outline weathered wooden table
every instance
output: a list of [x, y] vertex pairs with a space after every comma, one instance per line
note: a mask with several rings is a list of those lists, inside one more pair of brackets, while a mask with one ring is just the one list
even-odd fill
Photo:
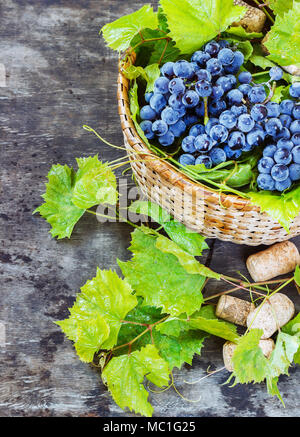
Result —
[[[0, 5], [0, 103], [1, 160], [0, 263], [1, 286], [0, 295], [0, 416], [128, 416], [114, 404], [95, 370], [77, 359], [72, 345], [52, 322], [65, 318], [77, 292], [84, 283], [95, 275], [96, 267], [117, 269], [116, 258], [128, 259], [130, 228], [126, 224], [116, 223], [99, 224], [92, 215], [87, 215], [79, 222], [70, 240], [56, 241], [50, 238], [48, 224], [37, 215], [32, 216], [32, 211], [40, 204], [47, 172], [53, 163], [75, 165], [75, 157], [87, 156], [98, 153], [104, 160], [114, 159], [123, 153], [110, 148], [82, 129], [84, 123], [96, 129], [114, 144], [122, 144], [122, 135], [118, 119], [116, 96], [117, 58], [104, 44], [98, 33], [103, 24], [143, 6], [144, 1], [100, 0], [1, 0]], [[205, 375], [207, 367], [222, 368], [222, 340], [207, 340], [202, 356], [194, 359], [193, 366], [186, 366], [175, 374], [176, 385], [186, 398], [201, 399], [199, 403], [190, 403], [182, 400], [172, 389], [162, 394], [149, 394], [157, 416], [298, 416], [300, 407], [299, 394], [300, 371], [296, 368], [291, 369], [291, 377], [281, 377], [279, 387], [287, 404], [285, 410], [277, 399], [269, 397], [264, 384], [230, 387], [223, 384], [230, 375], [225, 370], [194, 385], [186, 385], [183, 380], [196, 380]], [[246, 275], [245, 258], [256, 249], [211, 240], [210, 267], [232, 275], [239, 271]], [[289, 295], [297, 299], [296, 291], [291, 290]], [[212, 292], [220, 290], [217, 283]]]

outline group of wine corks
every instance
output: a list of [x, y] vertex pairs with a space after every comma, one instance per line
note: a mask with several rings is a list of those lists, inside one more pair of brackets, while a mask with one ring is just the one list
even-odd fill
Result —
[[[285, 295], [279, 292], [270, 297], [256, 308], [253, 303], [234, 297], [228, 295], [224, 295], [219, 299], [216, 310], [216, 315], [220, 318], [238, 325], [246, 327], [249, 329], [262, 329], [263, 333], [259, 345], [266, 357], [269, 358], [276, 344], [271, 337], [276, 331], [287, 323], [294, 316], [295, 310], [293, 302]], [[249, 273], [255, 282], [263, 282], [284, 274], [294, 271], [297, 265], [300, 264], [300, 256], [297, 247], [292, 243], [288, 241], [276, 244], [265, 250], [252, 255], [248, 258], [246, 263]], [[227, 370], [233, 372], [232, 358], [236, 345], [230, 342], [225, 342], [223, 349], [223, 354], [224, 364]]]

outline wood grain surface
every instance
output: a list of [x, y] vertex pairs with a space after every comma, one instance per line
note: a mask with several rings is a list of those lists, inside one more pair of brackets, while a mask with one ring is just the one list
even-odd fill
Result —
[[[93, 135], [82, 129], [82, 125], [87, 124], [100, 132], [112, 143], [122, 145], [122, 136], [117, 110], [116, 92], [117, 86], [117, 56], [104, 43], [98, 33], [102, 25], [142, 6], [145, 1], [120, 0], [0, 0], [0, 133], [1, 137], [0, 224], [0, 416], [133, 416], [115, 405], [102, 383], [96, 369], [78, 361], [72, 345], [53, 322], [65, 318], [81, 286], [96, 274], [96, 267], [117, 269], [116, 259], [129, 259], [130, 227], [123, 223], [98, 223], [94, 216], [88, 214], [78, 223], [71, 240], [56, 241], [50, 238], [48, 223], [32, 212], [40, 203], [48, 170], [55, 163], [75, 165], [75, 158], [98, 153], [103, 160], [118, 158], [122, 153], [103, 144]], [[150, 394], [155, 416], [297, 416], [299, 412], [299, 391], [300, 373], [298, 368], [291, 368], [290, 375], [280, 378], [279, 387], [287, 404], [285, 410], [278, 400], [267, 395], [265, 384], [230, 387], [223, 384], [230, 374], [224, 371], [193, 385], [187, 385], [183, 380], [196, 380], [205, 375], [209, 365], [213, 370], [222, 367], [222, 340], [214, 339], [206, 342], [202, 357], [195, 358], [192, 367], [188, 365], [174, 372], [177, 387], [186, 398], [201, 399], [197, 404], [184, 401], [172, 389], [161, 394]], [[210, 240], [210, 250], [203, 260], [215, 269], [234, 276], [237, 270], [246, 275], [245, 258], [258, 249]], [[221, 290], [220, 284], [212, 282], [206, 293], [216, 293]], [[299, 297], [292, 287], [286, 292], [299, 306]], [[300, 238], [292, 240], [300, 247]], [[133, 184], [128, 174], [128, 185]]]

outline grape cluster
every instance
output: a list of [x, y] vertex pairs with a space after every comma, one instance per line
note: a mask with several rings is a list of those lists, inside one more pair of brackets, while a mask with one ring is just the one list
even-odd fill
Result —
[[[181, 144], [180, 165], [189, 165], [204, 164], [206, 168], [211, 168], [223, 162], [240, 158], [243, 152], [248, 152], [259, 146], [267, 146], [264, 151], [264, 156], [259, 162], [258, 168], [259, 174], [257, 181], [259, 189], [284, 191], [292, 182], [300, 179], [300, 156], [299, 103], [289, 99], [283, 101], [280, 105], [270, 100], [265, 89], [272, 93], [270, 82], [281, 80], [283, 73], [279, 67], [270, 68], [270, 80], [263, 84], [254, 84], [251, 73], [245, 71], [239, 72], [244, 60], [243, 54], [224, 40], [208, 42], [203, 48], [192, 55], [190, 62], [183, 60], [165, 63], [161, 69], [161, 75], [155, 82], [153, 92], [145, 94], [146, 106], [142, 107], [140, 113], [142, 130], [148, 140], [157, 139], [162, 146], [170, 146], [178, 140]], [[290, 87], [290, 96], [299, 100], [300, 88], [297, 82]]]

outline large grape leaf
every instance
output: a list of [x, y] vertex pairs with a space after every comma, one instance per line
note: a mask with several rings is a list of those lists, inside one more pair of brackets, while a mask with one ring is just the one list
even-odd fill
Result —
[[53, 165], [48, 174], [48, 182], [46, 185], [46, 192], [42, 196], [45, 202], [32, 213], [39, 212], [51, 226], [50, 232], [52, 236], [61, 239], [66, 237], [70, 238], [75, 225], [85, 212], [87, 208], [104, 203], [115, 204], [118, 196], [117, 192], [115, 176], [107, 164], [98, 160], [98, 155], [93, 157], [77, 159], [79, 169], [76, 174], [72, 168], [67, 166]]
[[159, 356], [157, 348], [153, 345], [148, 345], [139, 351], [135, 351], [129, 354], [122, 355], [112, 358], [102, 372], [102, 378], [111, 393], [114, 400], [122, 409], [128, 407], [130, 411], [134, 411], [145, 416], [152, 416], [153, 408], [148, 401], [148, 393], [144, 387], [143, 382], [145, 377], [151, 382], [160, 387], [166, 386], [169, 381], [169, 371], [167, 362]]
[[282, 15], [286, 12], [293, 7], [293, 2], [297, 0], [269, 0], [268, 3], [268, 7], [269, 7], [273, 10], [276, 15]]
[[163, 11], [167, 18], [170, 31], [170, 35], [176, 43], [176, 47], [180, 49], [182, 53], [189, 54], [198, 49], [205, 43], [212, 39], [225, 30], [234, 22], [236, 22], [243, 17], [246, 11], [244, 7], [234, 5], [233, 0], [160, 0]]
[[293, 1], [293, 7], [283, 14], [276, 17], [275, 23], [268, 34], [267, 40], [264, 44], [267, 48], [270, 54], [269, 57], [272, 61], [284, 66], [293, 64], [294, 65], [300, 65], [300, 54], [299, 50], [300, 42], [300, 2]]
[[129, 250], [133, 253], [133, 257], [131, 261], [125, 262], [118, 261], [120, 267], [123, 273], [138, 295], [143, 297], [146, 305], [155, 306], [163, 309], [164, 312], [176, 316], [182, 313], [186, 313], [190, 315], [200, 308], [203, 301], [202, 291], [205, 281], [205, 276], [198, 274], [189, 274], [181, 265], [178, 260], [174, 255], [162, 252], [156, 246], [157, 237], [145, 234], [141, 231], [136, 229], [132, 234], [132, 242]]
[[114, 50], [123, 51], [129, 48], [131, 42], [134, 36], [139, 33], [142, 29], [147, 28], [154, 29], [158, 28], [158, 22], [157, 13], [154, 12], [152, 7], [148, 4], [143, 6], [141, 9], [131, 14], [122, 17], [111, 23], [105, 25], [101, 30], [104, 38], [108, 46]]
[[[140, 304], [131, 311], [127, 316], [120, 330], [118, 340], [118, 345], [126, 344], [135, 338], [139, 337], [132, 345], [132, 350], [137, 350], [149, 344], [153, 341], [158, 350], [160, 355], [165, 359], [171, 371], [175, 367], [181, 368], [184, 363], [191, 364], [194, 354], [200, 355], [204, 340], [209, 335], [201, 331], [178, 332], [178, 336], [172, 332], [167, 335], [160, 332], [159, 327], [164, 323], [156, 324], [161, 320], [166, 316], [156, 308], [148, 306], [142, 306], [141, 301]], [[141, 335], [145, 330], [145, 325], [150, 325], [156, 323], [152, 330], [152, 338], [149, 331]], [[124, 348], [119, 349], [124, 353]]]
[[81, 292], [77, 297], [75, 304], [70, 310], [70, 317], [62, 321], [56, 322], [67, 336], [67, 337], [75, 342], [75, 347], [80, 358], [84, 361], [91, 361], [93, 354], [100, 349], [110, 349], [116, 344], [120, 328], [125, 317], [137, 304], [137, 299], [132, 293], [132, 289], [126, 280], [122, 280], [114, 271], [101, 271], [98, 267], [96, 277], [89, 281], [81, 288]]

